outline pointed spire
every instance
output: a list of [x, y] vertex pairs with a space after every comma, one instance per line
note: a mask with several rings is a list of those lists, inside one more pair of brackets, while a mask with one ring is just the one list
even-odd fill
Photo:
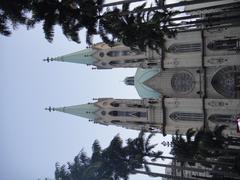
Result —
[[42, 60], [45, 61], [49, 63], [49, 62], [54, 60], [54, 58], [50, 58], [48, 57], [45, 59]]
[[75, 63], [84, 64], [88, 65], [92, 65], [98, 60], [92, 56], [95, 52], [96, 51], [91, 48], [86, 48], [88, 49], [83, 50], [73, 53], [61, 56], [60, 56], [53, 58], [47, 58], [43, 60], [47, 62], [54, 61], [66, 62]]
[[78, 105], [65, 107], [53, 108], [49, 107], [51, 108], [46, 108], [46, 110], [53, 111], [57, 111], [66, 113], [78, 116], [89, 119], [96, 119], [96, 113], [99, 109], [96, 105], [92, 104], [81, 104], [83, 105]]
[[48, 111], [50, 111], [48, 112], [55, 111], [55, 108], [54, 108], [50, 106], [44, 109]]

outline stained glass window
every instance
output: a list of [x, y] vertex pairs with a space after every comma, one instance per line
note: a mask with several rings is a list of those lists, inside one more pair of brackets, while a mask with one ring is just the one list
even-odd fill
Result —
[[203, 113], [194, 113], [178, 112], [175, 112], [171, 113], [169, 117], [173, 120], [176, 121], [203, 121], [204, 117]]
[[233, 122], [234, 120], [234, 115], [232, 115], [226, 114], [228, 115], [224, 114], [214, 114], [210, 116], [209, 117], [208, 119], [213, 122], [225, 123], [224, 122], [226, 123], [229, 122]]
[[178, 93], [187, 93], [192, 90], [195, 84], [194, 82], [194, 78], [191, 73], [190, 73], [186, 71], [181, 71], [183, 72], [179, 72], [173, 75], [171, 81], [171, 85], [174, 91]]
[[110, 110], [109, 115], [114, 116], [121, 116], [136, 117], [140, 117], [138, 118], [142, 117], [146, 117], [147, 115], [147, 113], [145, 112], [137, 112], [123, 111], [111, 111]]
[[212, 79], [211, 83], [214, 89], [220, 94], [227, 98], [238, 98], [240, 97], [239, 92], [240, 94], [240, 89], [238, 88], [237, 88], [240, 84], [240, 67], [234, 66], [229, 66], [221, 69], [216, 73]]
[[181, 43], [177, 44], [171, 44], [173, 45], [169, 46], [168, 51], [170, 53], [181, 53], [196, 52], [201, 51], [201, 43]]
[[226, 39], [222, 40], [216, 40], [212, 41], [207, 44], [207, 48], [213, 51], [222, 50], [238, 50], [240, 49], [239, 42], [240, 42], [239, 39]]

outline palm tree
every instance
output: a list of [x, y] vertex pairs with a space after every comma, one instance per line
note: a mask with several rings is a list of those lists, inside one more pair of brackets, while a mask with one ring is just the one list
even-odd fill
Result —
[[178, 130], [176, 133], [176, 136], [173, 136], [172, 139], [173, 146], [171, 152], [171, 154], [175, 155], [177, 158], [182, 159], [193, 159], [196, 153], [197, 149], [197, 144], [196, 142], [192, 140], [192, 138], [196, 132], [195, 130], [191, 129], [189, 129], [186, 133], [186, 138], [185, 140], [181, 134], [178, 134]]
[[[157, 51], [159, 51], [159, 48], [164, 48], [165, 36], [173, 37], [175, 35], [175, 31], [167, 28], [170, 22], [170, 18], [175, 14], [173, 12], [163, 9], [154, 11], [142, 12], [146, 4], [145, 2], [131, 11], [130, 12], [129, 7], [130, 3], [123, 4], [121, 11], [119, 8], [115, 8], [111, 11], [108, 11], [103, 14], [99, 22], [99, 33], [105, 43], [112, 45], [115, 40], [120, 41], [125, 45], [130, 47], [134, 49], [134, 48], [138, 48], [143, 51], [148, 47]], [[112, 36], [111, 40], [107, 35], [111, 35]], [[139, 12], [137, 13], [130, 13], [132, 12]]]
[[[218, 126], [212, 131], [208, 130], [204, 130], [194, 131], [191, 128], [186, 134], [186, 139], [177, 133], [175, 137], [173, 137], [173, 147], [171, 153], [175, 156], [176, 160], [184, 163], [188, 162], [189, 165], [193, 165], [197, 162], [204, 166], [214, 168], [212, 171], [213, 177], [217, 176], [218, 177], [223, 175], [223, 170], [220, 171], [219, 169], [224, 169], [227, 173], [230, 177], [235, 177], [239, 176], [234, 172], [237, 172], [236, 163], [234, 163], [234, 159], [236, 159], [239, 154], [239, 151], [230, 149], [227, 146], [228, 142], [226, 137], [223, 136], [223, 131], [228, 126], [222, 125], [223, 126]], [[193, 139], [193, 134], [195, 136]], [[233, 169], [235, 165], [235, 170]]]
[[[55, 179], [75, 180], [115, 180], [122, 179], [127, 180], [130, 174], [143, 174], [154, 177], [162, 177], [176, 179], [190, 179], [188, 178], [163, 174], [151, 171], [149, 166], [174, 168], [183, 171], [183, 170], [199, 172], [203, 172], [203, 170], [192, 167], [185, 167], [184, 163], [188, 161], [190, 165], [196, 163], [215, 165], [215, 167], [233, 167], [234, 163], [224, 162], [218, 162], [198, 157], [209, 157], [201, 154], [198, 148], [199, 142], [202, 147], [202, 138], [208, 136], [212, 136], [212, 134], [203, 136], [202, 131], [197, 132], [192, 129], [188, 130], [186, 141], [182, 136], [178, 135], [173, 144], [180, 144], [171, 152], [174, 152], [175, 157], [168, 157], [162, 156], [162, 151], [153, 151], [157, 144], [151, 144], [150, 141], [154, 134], [149, 134], [146, 138], [143, 131], [140, 132], [137, 138], [133, 139], [128, 139], [126, 145], [123, 145], [123, 141], [119, 135], [116, 135], [111, 141], [108, 147], [104, 149], [101, 148], [99, 141], [94, 141], [92, 148], [93, 152], [90, 159], [82, 150], [75, 158], [73, 163], [69, 163], [66, 165], [60, 166], [56, 163]], [[207, 172], [212, 173], [216, 178], [224, 174], [224, 178], [237, 177], [236, 173], [230, 171], [228, 172], [216, 168], [211, 170], [207, 170]], [[182, 162], [181, 166], [175, 165], [169, 165], [157, 162], [152, 162], [159, 158], [164, 159], [171, 159], [174, 161]], [[217, 127], [214, 132], [214, 137], [213, 142], [221, 144], [223, 143], [219, 142], [222, 138], [221, 132], [223, 131], [224, 127]], [[182, 148], [190, 154], [189, 157], [181, 148]], [[240, 168], [236, 162], [236, 168]], [[188, 150], [183, 146], [185, 146], [191, 150]], [[195, 138], [192, 136], [196, 134]], [[235, 158], [238, 160], [239, 156]]]

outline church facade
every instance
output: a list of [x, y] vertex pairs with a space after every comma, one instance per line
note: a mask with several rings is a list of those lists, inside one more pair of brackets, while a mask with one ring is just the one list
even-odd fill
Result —
[[240, 27], [230, 27], [228, 28], [217, 28], [209, 30], [183, 32], [177, 34], [176, 38], [170, 39], [166, 39], [165, 47], [158, 52], [148, 49], [145, 53], [138, 50], [133, 50], [119, 43], [112, 47], [110, 47], [103, 43], [98, 43], [87, 49], [67, 55], [54, 58], [48, 58], [47, 61], [58, 61], [85, 64], [94, 66], [94, 69], [131, 68], [138, 68], [135, 76], [125, 78], [125, 83], [135, 87], [139, 95], [142, 99], [122, 99], [100, 98], [95, 102], [83, 105], [74, 106], [50, 109], [84, 117], [93, 120], [94, 122], [106, 125], [115, 125], [133, 129], [143, 129], [147, 131], [152, 131], [161, 132], [164, 134], [174, 134], [178, 129], [181, 133], [185, 133], [189, 128], [194, 128], [198, 129], [203, 126], [213, 128], [217, 125], [228, 124], [227, 134], [234, 136], [240, 136], [237, 131], [239, 129], [238, 120], [240, 124], [240, 33]]

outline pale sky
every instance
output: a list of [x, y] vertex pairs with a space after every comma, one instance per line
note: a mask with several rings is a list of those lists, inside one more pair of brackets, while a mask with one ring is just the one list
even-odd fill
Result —
[[[58, 62], [46, 63], [41, 60], [47, 57], [53, 57], [77, 51], [86, 48], [84, 33], [80, 32], [83, 43], [79, 44], [68, 41], [62, 34], [60, 28], [56, 28], [54, 40], [52, 44], [48, 43], [45, 39], [40, 25], [28, 32], [26, 28], [20, 27], [9, 37], [0, 36], [0, 78], [1, 86], [0, 103], [1, 107], [0, 114], [0, 180], [34, 180], [54, 177], [55, 163], [60, 161], [60, 165], [72, 160], [78, 154], [83, 147], [90, 156], [92, 142], [97, 138], [101, 143], [103, 148], [107, 146], [112, 138], [119, 133], [123, 139], [137, 136], [138, 132], [112, 126], [105, 126], [94, 124], [85, 119], [67, 114], [56, 112], [49, 113], [43, 109], [50, 105], [55, 107], [73, 105], [91, 102], [93, 98], [104, 97], [140, 99], [134, 87], [127, 86], [121, 81], [127, 76], [131, 76], [135, 74], [135, 69], [93, 70], [89, 67], [82, 65]], [[131, 176], [131, 180], [145, 180], [152, 178], [145, 176]], [[171, 139], [158, 135], [153, 142], [159, 142]], [[100, 40], [96, 38], [94, 42], [99, 42]], [[166, 149], [159, 145], [164, 152]]]

